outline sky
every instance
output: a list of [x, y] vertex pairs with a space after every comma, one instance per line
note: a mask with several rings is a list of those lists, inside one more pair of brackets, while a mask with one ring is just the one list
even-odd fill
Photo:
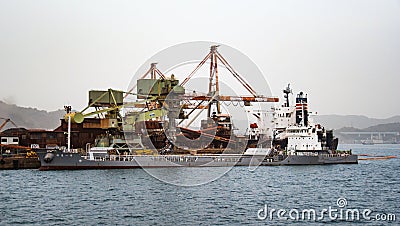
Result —
[[225, 44], [247, 55], [261, 70], [268, 81], [274, 95], [282, 97], [282, 90], [289, 82], [295, 93], [303, 91], [309, 95], [310, 107], [319, 114], [362, 115], [378, 118], [385, 118], [400, 114], [400, 107], [398, 103], [400, 78], [400, 0], [337, 0], [221, 1], [164, 1], [36, 0], [0, 0], [0, 100], [13, 104], [52, 111], [69, 104], [75, 109], [84, 109], [88, 100], [88, 91], [112, 88], [126, 91], [130, 81], [141, 65], [158, 52], [171, 46], [191, 41], [207, 41]]

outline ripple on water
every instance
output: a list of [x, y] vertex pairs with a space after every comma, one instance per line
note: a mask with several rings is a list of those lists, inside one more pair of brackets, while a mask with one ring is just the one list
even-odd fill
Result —
[[[0, 208], [1, 220], [0, 225], [26, 224], [31, 225], [78, 225], [112, 224], [121, 225], [173, 225], [177, 224], [204, 225], [249, 225], [271, 223], [257, 219], [257, 211], [267, 204], [272, 208], [321, 208], [336, 207], [336, 200], [340, 197], [345, 197], [350, 208], [369, 208], [379, 212], [395, 213], [400, 218], [398, 205], [400, 196], [399, 178], [400, 162], [398, 158], [385, 161], [363, 161], [356, 165], [259, 167], [256, 171], [252, 172], [245, 167], [236, 167], [219, 179], [201, 186], [189, 187], [180, 187], [164, 183], [154, 178], [141, 169], [123, 170], [61, 171], [44, 172], [35, 170], [1, 171]], [[351, 146], [354, 153], [366, 153], [371, 152], [389, 155], [399, 155], [400, 146], [380, 146], [381, 150], [371, 150], [362, 146]], [[194, 169], [180, 169], [175, 176], [183, 177], [187, 174], [207, 175], [213, 168], [198, 168]], [[304, 224], [319, 225], [327, 223], [341, 225], [347, 222], [338, 221], [309, 222]], [[275, 220], [272, 225], [285, 225], [289, 222]], [[349, 224], [374, 225], [373, 223], [362, 221]], [[172, 173], [160, 171], [157, 173]]]

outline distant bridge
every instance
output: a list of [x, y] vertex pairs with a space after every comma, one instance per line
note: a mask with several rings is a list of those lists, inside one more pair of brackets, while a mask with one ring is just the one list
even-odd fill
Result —
[[400, 132], [340, 132], [340, 134], [347, 135], [358, 135], [358, 137], [361, 137], [363, 135], [368, 135], [372, 138], [369, 139], [373, 140], [377, 138], [380, 140], [387, 135], [398, 136], [400, 135]]

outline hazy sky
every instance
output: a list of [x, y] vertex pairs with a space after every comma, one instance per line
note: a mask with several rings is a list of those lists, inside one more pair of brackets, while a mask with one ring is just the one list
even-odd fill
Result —
[[19, 0], [0, 0], [0, 100], [19, 105], [48, 110], [60, 109], [66, 104], [71, 104], [74, 109], [82, 109], [88, 101], [87, 94], [90, 89], [115, 89], [126, 90], [133, 75], [146, 60], [159, 51], [175, 44], [193, 41], [214, 41], [228, 45], [243, 52], [257, 64], [268, 80], [274, 94], [281, 96], [281, 90], [290, 82], [296, 92], [302, 90], [309, 94], [312, 109], [321, 114], [354, 114], [382, 118], [400, 114], [400, 1], [382, 0], [344, 0], [242, 1], [98, 1], [68, 0], [64, 1], [48, 0], [23, 1]]

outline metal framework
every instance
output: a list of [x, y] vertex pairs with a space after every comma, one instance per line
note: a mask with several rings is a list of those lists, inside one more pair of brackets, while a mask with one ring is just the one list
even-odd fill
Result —
[[[183, 108], [192, 109], [208, 109], [208, 115], [210, 118], [212, 114], [211, 109], [213, 105], [216, 107], [217, 114], [221, 114], [220, 105], [220, 101], [240, 102], [244, 102], [246, 106], [250, 106], [250, 102], [278, 102], [280, 98], [274, 97], [265, 97], [257, 94], [255, 90], [251, 87], [241, 75], [239, 75], [223, 56], [219, 53], [217, 49], [220, 45], [214, 45], [210, 47], [210, 51], [205, 57], [187, 77], [182, 81], [181, 86], [185, 86], [187, 83], [206, 62], [210, 59], [210, 71], [208, 89], [208, 95], [200, 95], [187, 94], [181, 97], [183, 101]], [[220, 96], [219, 81], [218, 62], [221, 62], [232, 75], [252, 96]], [[194, 104], [191, 104], [191, 101], [198, 101]], [[189, 115], [194, 111], [192, 111], [187, 115]]]
[[[206, 55], [206, 56], [192, 72], [185, 79], [181, 84], [181, 86], [184, 86], [194, 75], [205, 63], [206, 61], [210, 59], [211, 63], [210, 64], [210, 75], [209, 92], [212, 92], [213, 81], [215, 80], [214, 84], [215, 86], [215, 90], [214, 90], [218, 95], [219, 89], [218, 66], [218, 60], [219, 60], [240, 84], [249, 91], [249, 92], [252, 96], [257, 97], [259, 96], [253, 88], [247, 83], [243, 77], [238, 74], [222, 55], [218, 52], [217, 47], [218, 49], [219, 45], [213, 45], [210, 49], [210, 53]], [[214, 76], [215, 74], [215, 78], [214, 80]]]
[[19, 127], [9, 118], [4, 118], [0, 117], [0, 119], [3, 119], [4, 121], [0, 126], [0, 131], [4, 128], [7, 123], [10, 123], [15, 126], [15, 128]]

